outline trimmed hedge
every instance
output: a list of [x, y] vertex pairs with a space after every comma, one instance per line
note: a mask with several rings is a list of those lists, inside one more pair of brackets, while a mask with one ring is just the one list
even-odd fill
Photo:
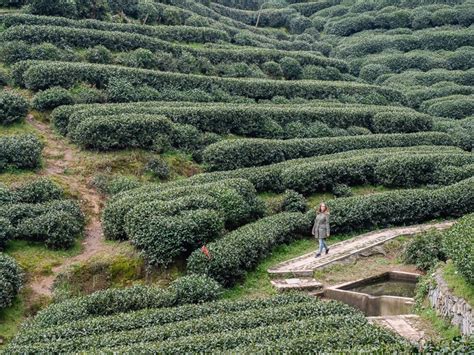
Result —
[[441, 30], [433, 31], [432, 29], [416, 31], [411, 34], [395, 34], [397, 35], [367, 33], [365, 36], [356, 36], [345, 39], [338, 45], [335, 51], [337, 57], [343, 58], [354, 57], [362, 57], [369, 54], [378, 53], [390, 49], [406, 52], [417, 49], [436, 50], [455, 50], [461, 47], [474, 45], [474, 30], [470, 28], [465, 29], [447, 30]]
[[9, 239], [17, 238], [41, 241], [48, 247], [55, 249], [72, 247], [76, 237], [82, 232], [84, 225], [84, 217], [77, 203], [70, 200], [65, 200], [63, 190], [51, 181], [47, 179], [39, 179], [10, 190], [0, 186], [0, 216], [1, 224], [6, 226], [8, 233], [0, 234], [0, 244], [5, 244]]
[[13, 300], [16, 296], [22, 285], [23, 281], [23, 272], [19, 266], [13, 258], [3, 253], [0, 253], [0, 310], [7, 307], [11, 305]]
[[[379, 228], [391, 225], [398, 225], [408, 223], [416, 223], [439, 217], [456, 217], [474, 211], [474, 177], [449, 186], [432, 190], [417, 189], [388, 192], [378, 194], [335, 199], [328, 202], [328, 206], [331, 210], [331, 229], [333, 233], [350, 232], [371, 228]], [[262, 219], [252, 224], [240, 228], [217, 241], [207, 245], [212, 259], [208, 259], [199, 249], [192, 253], [188, 260], [188, 270], [195, 273], [208, 275], [226, 286], [231, 286], [245, 275], [246, 271], [251, 270], [277, 246], [291, 241], [298, 237], [299, 233], [309, 234], [314, 218], [314, 211], [310, 211], [304, 215], [283, 213], [270, 217]]]
[[468, 96], [456, 95], [454, 96], [449, 96], [430, 100], [426, 101], [421, 104], [420, 109], [421, 110], [435, 116], [439, 116], [454, 119], [461, 119], [470, 116], [474, 115], [474, 96]]
[[[217, 226], [207, 218], [210, 214], [202, 211], [204, 220], [209, 222], [213, 228], [210, 234], [215, 237], [223, 221], [228, 228], [234, 228], [253, 220], [262, 214], [263, 205], [256, 196], [255, 190], [250, 182], [240, 179], [229, 180], [193, 186], [174, 187], [170, 184], [154, 184], [135, 189], [116, 195], [108, 203], [103, 212], [103, 227], [106, 238], [113, 239], [121, 239], [126, 238], [130, 232], [143, 246], [155, 243], [157, 248], [163, 248], [173, 244], [178, 251], [184, 249], [189, 243], [193, 244], [199, 241], [199, 237], [209, 236], [205, 230], [201, 230], [201, 235], [194, 236], [192, 231], [182, 236], [178, 233], [173, 237], [173, 228], [164, 228], [162, 222], [189, 230], [199, 231], [199, 223], [186, 224], [186, 215], [180, 215], [186, 211], [212, 210], [218, 212], [219, 218], [216, 218]], [[169, 255], [148, 255], [154, 259], [169, 259]], [[165, 243], [159, 245], [160, 235], [166, 235], [170, 232]], [[144, 239], [149, 237], [150, 241], [143, 244]], [[162, 228], [155, 224], [161, 223]], [[157, 239], [150, 237], [155, 234]], [[144, 231], [149, 228], [148, 232]]]
[[371, 85], [348, 82], [310, 81], [280, 81], [261, 79], [243, 79], [208, 77], [197, 75], [163, 72], [149, 70], [94, 64], [58, 62], [31, 62], [18, 62], [13, 69], [16, 80], [25, 87], [36, 90], [56, 86], [69, 87], [78, 82], [84, 82], [102, 87], [112, 78], [119, 78], [127, 80], [133, 84], [148, 85], [158, 90], [173, 87], [181, 90], [198, 89], [209, 91], [219, 89], [231, 94], [258, 99], [269, 99], [275, 96], [294, 97], [301, 97], [309, 99], [335, 98], [343, 96], [358, 95], [362, 97], [368, 97], [378, 96], [389, 102], [400, 102], [404, 100], [403, 94], [399, 91]]
[[326, 67], [334, 67], [344, 72], [348, 71], [348, 64], [342, 60], [316, 55], [310, 52], [298, 51], [283, 51], [275, 49], [271, 49], [244, 47], [220, 47], [199, 48], [167, 42], [156, 38], [133, 33], [105, 31], [92, 29], [74, 28], [55, 26], [39, 26], [19, 25], [8, 29], [1, 34], [1, 38], [5, 41], [24, 41], [30, 44], [37, 44], [47, 42], [75, 47], [85, 48], [101, 45], [112, 51], [129, 51], [141, 48], [153, 51], [162, 51], [170, 53], [177, 57], [188, 53], [200, 58], [206, 58], [213, 64], [218, 64], [224, 62], [244, 62], [248, 64], [262, 64], [270, 60], [278, 61], [286, 57], [291, 57], [302, 65], [316, 65]]
[[293, 159], [330, 154], [352, 150], [389, 147], [400, 147], [418, 145], [455, 145], [453, 140], [449, 135], [435, 132], [407, 134], [380, 134], [356, 136], [301, 139], [281, 140], [247, 139], [225, 140], [209, 145], [203, 152], [203, 161], [209, 170], [231, 170], [245, 167], [267, 165]]
[[447, 82], [465, 86], [471, 86], [474, 81], [474, 68], [466, 71], [456, 70], [434, 69], [426, 72], [412, 71], [407, 71], [400, 74], [390, 74], [386, 76], [382, 76], [377, 79], [376, 84], [385, 85], [396, 87], [403, 87], [405, 88], [411, 86], [415, 87], [418, 86], [431, 86], [438, 83], [445, 86]]
[[151, 26], [132, 24], [115, 23], [88, 19], [86, 20], [74, 20], [60, 17], [34, 16], [26, 14], [8, 14], [0, 17], [0, 21], [3, 22], [6, 28], [21, 25], [35, 25], [58, 26], [73, 28], [79, 28], [100, 30], [105, 31], [124, 32], [135, 33], [152, 37], [167, 41], [190, 42], [205, 43], [223, 41], [228, 42], [230, 39], [227, 33], [217, 29], [206, 27], [201, 27], [181, 26], [177, 25], [171, 26]]
[[32, 107], [39, 111], [44, 111], [52, 109], [62, 105], [68, 105], [73, 104], [74, 100], [72, 94], [67, 90], [63, 88], [59, 87], [54, 87], [44, 91], [38, 92], [34, 97], [32, 101]]
[[28, 111], [28, 102], [21, 96], [15, 93], [7, 91], [0, 91], [0, 125], [6, 125], [21, 121], [25, 118]]
[[474, 214], [466, 215], [456, 223], [450, 230], [446, 232], [443, 239], [443, 243], [447, 256], [452, 259], [456, 268], [469, 283], [474, 284]]
[[13, 135], [11, 136], [0, 136], [0, 172], [10, 168], [19, 169], [34, 169], [40, 167], [41, 163], [41, 153], [43, 145], [35, 135]]
[[162, 136], [165, 138], [170, 137], [174, 129], [174, 125], [170, 120], [163, 116], [147, 116], [139, 115], [125, 116], [114, 116], [90, 117], [80, 122], [74, 132], [74, 141], [86, 149], [109, 150], [129, 148], [152, 148], [158, 135]]
[[280, 105], [270, 104], [248, 104], [173, 102], [155, 102], [99, 105], [78, 105], [71, 107], [61, 107], [54, 110], [51, 119], [55, 127], [64, 135], [68, 132], [72, 135], [77, 125], [84, 119], [94, 116], [110, 116], [114, 115], [133, 116], [138, 114], [151, 115], [164, 115], [175, 122], [183, 124], [190, 124], [203, 131], [208, 131], [223, 134], [233, 133], [242, 136], [277, 138], [292, 137], [291, 124], [302, 123], [306, 127], [313, 123], [319, 124], [324, 123], [332, 127], [347, 128], [354, 126], [372, 128], [374, 117], [379, 113], [392, 111], [395, 116], [412, 118], [413, 122], [412, 127], [416, 126], [420, 131], [429, 127], [429, 116], [417, 113], [413, 110], [396, 106], [389, 106], [346, 104], [322, 101], [317, 103]]

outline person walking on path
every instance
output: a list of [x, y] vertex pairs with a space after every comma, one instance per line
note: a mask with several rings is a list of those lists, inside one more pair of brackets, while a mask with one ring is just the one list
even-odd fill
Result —
[[324, 202], [322, 202], [317, 210], [316, 218], [312, 230], [312, 234], [314, 237], [319, 239], [319, 252], [315, 253], [315, 257], [320, 257], [324, 248], [327, 254], [329, 253], [329, 249], [326, 244], [325, 239], [330, 236], [329, 215], [329, 210]]

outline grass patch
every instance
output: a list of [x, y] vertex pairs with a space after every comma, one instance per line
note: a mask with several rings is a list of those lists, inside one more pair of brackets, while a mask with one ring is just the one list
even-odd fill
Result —
[[29, 170], [24, 170], [10, 169], [0, 174], [0, 183], [9, 186], [14, 186], [23, 184], [36, 179], [39, 177], [33, 171]]
[[428, 324], [431, 329], [433, 329], [438, 341], [449, 341], [457, 337], [461, 336], [459, 328], [451, 324], [447, 321], [437, 315], [435, 310], [428, 306], [423, 309], [418, 311], [418, 315], [420, 316], [422, 320]]
[[49, 249], [43, 244], [39, 242], [33, 242], [22, 240], [14, 240], [9, 242], [5, 252], [16, 260], [26, 273], [28, 278], [39, 276], [50, 275], [53, 268], [61, 264], [67, 258], [79, 254], [81, 247], [80, 241], [76, 240], [74, 247], [68, 250], [53, 250]]
[[[3, 340], [7, 342], [16, 334], [23, 319], [26, 310], [25, 307], [25, 303], [22, 297], [16, 297], [13, 303], [10, 307], [0, 310], [0, 340]], [[0, 350], [2, 344], [0, 342]]]
[[453, 263], [449, 260], [443, 268], [443, 277], [453, 294], [464, 299], [472, 306], [474, 306], [474, 286], [466, 281], [459, 273], [456, 269]]
[[323, 202], [327, 202], [327, 201], [335, 198], [335, 197], [332, 193], [328, 192], [320, 192], [322, 193], [318, 193], [312, 194], [307, 197], [308, 205], [311, 209], [312, 208], [319, 206], [319, 204]]
[[299, 239], [287, 245], [282, 245], [276, 248], [269, 257], [259, 264], [257, 268], [247, 274], [244, 281], [225, 291], [224, 298], [230, 299], [266, 297], [275, 294], [276, 290], [272, 286], [270, 282], [270, 278], [267, 272], [267, 269], [279, 263], [287, 260], [315, 250], [316, 246], [314, 239]]
[[23, 122], [18, 122], [8, 125], [0, 125], [0, 136], [14, 135], [23, 134], [34, 134], [37, 132], [34, 127], [30, 125]]

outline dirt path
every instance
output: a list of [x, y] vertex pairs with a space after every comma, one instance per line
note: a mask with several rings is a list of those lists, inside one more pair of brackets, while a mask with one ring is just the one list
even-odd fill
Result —
[[69, 266], [75, 263], [84, 261], [99, 253], [112, 251], [113, 247], [104, 243], [103, 233], [100, 220], [100, 212], [104, 201], [101, 195], [87, 185], [87, 181], [80, 176], [67, 174], [67, 169], [80, 165], [80, 159], [79, 150], [64, 143], [63, 140], [56, 136], [48, 125], [37, 120], [32, 115], [28, 115], [27, 122], [37, 129], [45, 139], [45, 147], [43, 151], [44, 168], [41, 173], [41, 175], [52, 177], [64, 184], [67, 185], [70, 191], [80, 197], [80, 201], [87, 218], [83, 248], [80, 254], [70, 258], [66, 259], [62, 265], [53, 268], [53, 274], [49, 276], [38, 277], [31, 281], [29, 286], [36, 294], [44, 296], [50, 296], [52, 292], [52, 286], [57, 274]]

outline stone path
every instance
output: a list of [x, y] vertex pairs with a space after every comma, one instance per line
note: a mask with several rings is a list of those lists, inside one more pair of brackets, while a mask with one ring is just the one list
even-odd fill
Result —
[[367, 320], [371, 323], [379, 325], [397, 333], [412, 343], [418, 345], [421, 343], [425, 336], [425, 332], [417, 327], [417, 323], [419, 316], [410, 314], [408, 315], [387, 316], [373, 317], [367, 317]]
[[[416, 225], [404, 227], [392, 228], [363, 234], [351, 239], [331, 245], [329, 254], [316, 258], [314, 256], [314, 252], [283, 262], [268, 270], [270, 277], [274, 279], [301, 278], [304, 280], [312, 277], [315, 270], [329, 266], [333, 264], [343, 262], [361, 256], [365, 256], [373, 254], [380, 246], [389, 241], [400, 236], [412, 235], [434, 228], [440, 230], [448, 228], [453, 225], [454, 221], [444, 221], [444, 222]], [[295, 288], [300, 287], [296, 283]]]

